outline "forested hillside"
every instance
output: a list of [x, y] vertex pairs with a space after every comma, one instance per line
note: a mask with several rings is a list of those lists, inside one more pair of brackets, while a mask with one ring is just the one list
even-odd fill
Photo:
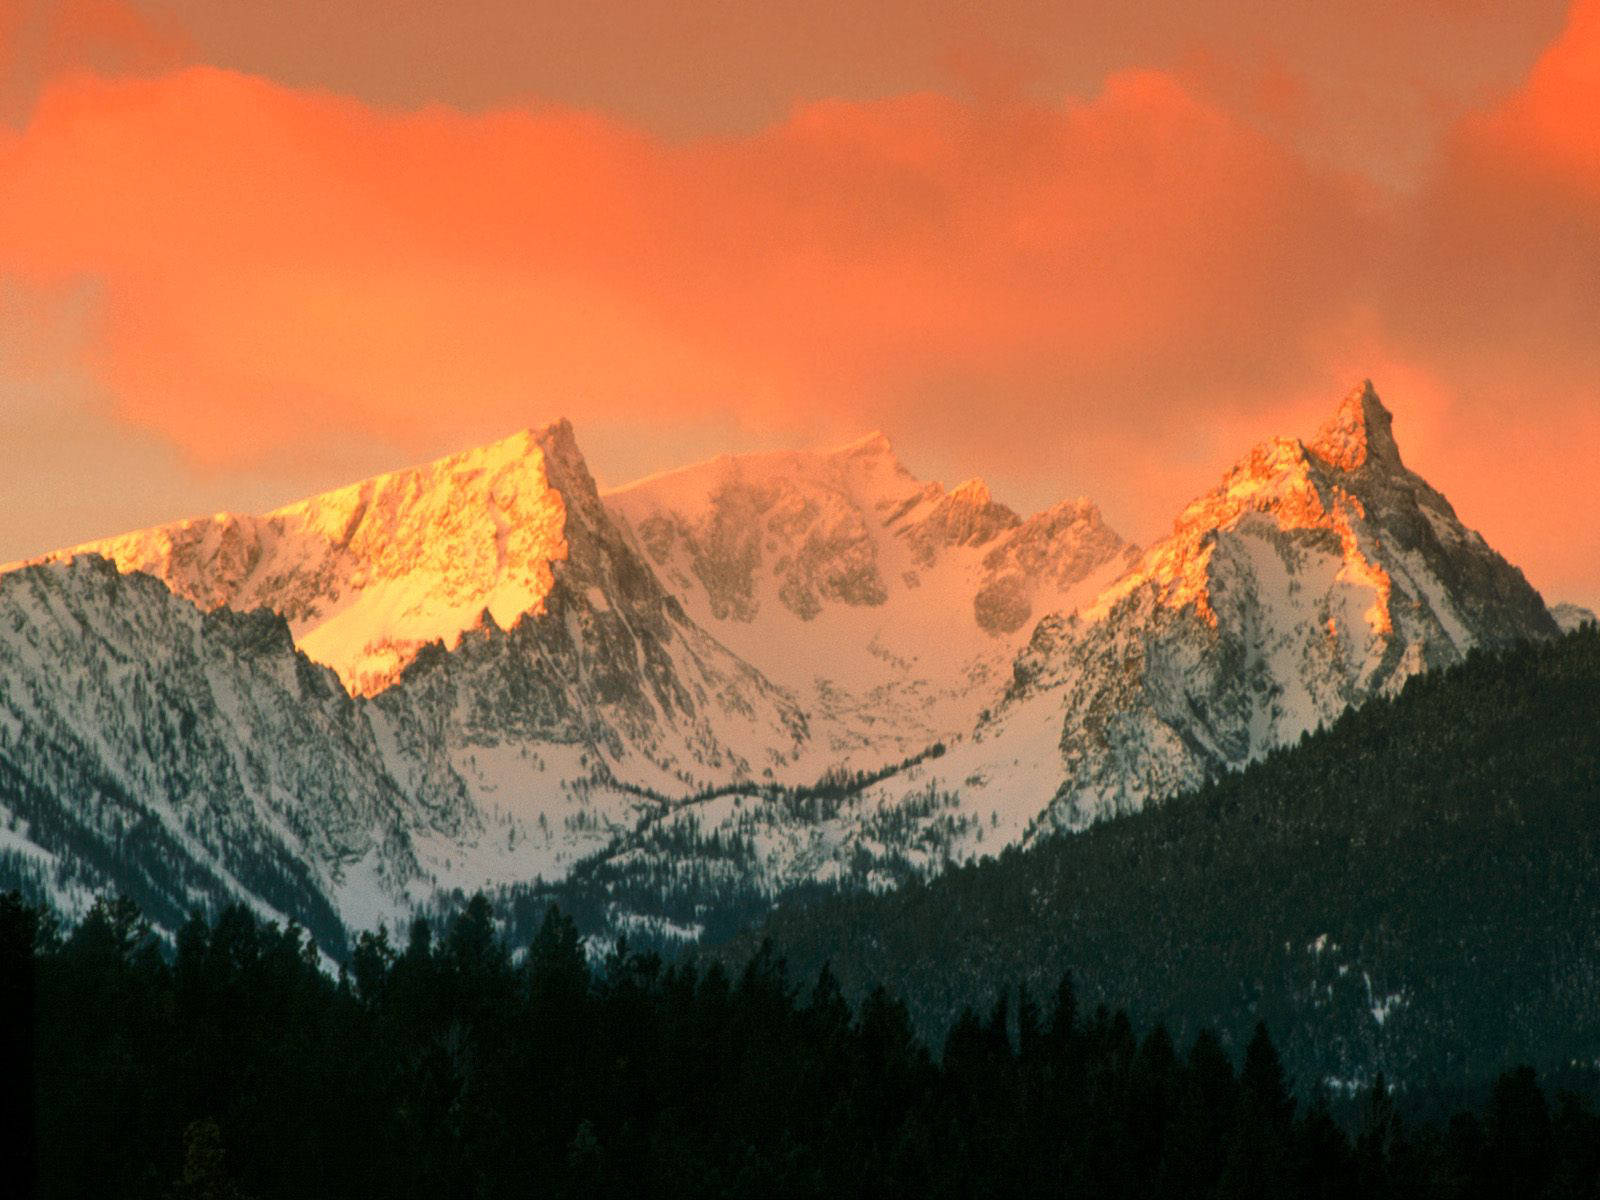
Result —
[[[1600, 658], [1600, 630], [1591, 624], [1557, 641], [1474, 655], [1458, 667], [1414, 678], [1396, 699], [1375, 699], [1289, 749], [1151, 810], [876, 897], [843, 895], [780, 908], [766, 929], [802, 973], [830, 961], [849, 995], [881, 982], [907, 999], [919, 1030], [940, 1037], [963, 1004], [987, 1005], [997, 983], [1024, 984], [1038, 993], [1071, 968], [1089, 1000], [1131, 1004], [1139, 1021], [1167, 1020], [1181, 1039], [1210, 1024], [1236, 1047], [1262, 1019], [1280, 1036], [1290, 1068], [1303, 1080], [1363, 1081], [1379, 1069], [1406, 1081], [1479, 1079], [1515, 1062], [1593, 1066], [1600, 1057]], [[731, 959], [747, 954], [754, 941], [733, 944]]]
[[958, 1022], [936, 1059], [915, 1036], [903, 1005], [880, 989], [852, 1010], [829, 973], [798, 981], [765, 951], [733, 973], [618, 952], [595, 970], [568, 920], [552, 909], [524, 961], [513, 963], [480, 897], [438, 936], [418, 922], [403, 949], [368, 934], [337, 979], [324, 972], [302, 931], [260, 924], [240, 906], [185, 925], [170, 963], [130, 901], [102, 902], [64, 938], [14, 894], [0, 898], [0, 1098], [11, 1112], [0, 1153], [8, 1194], [134, 1200], [275, 1200], [280, 1197], [716, 1197], [1129, 1197], [1413, 1197], [1592, 1197], [1600, 1183], [1600, 1121], [1580, 1097], [1546, 1092], [1530, 1069], [1504, 1074], [1479, 1109], [1443, 1122], [1406, 1122], [1381, 1086], [1359, 1097], [1347, 1131], [1320, 1100], [1297, 1106], [1267, 1030], [1232, 1059], [1209, 1033], [1184, 1042], [1102, 1010], [1085, 1015], [1065, 979], [1043, 1004], [1022, 997]]

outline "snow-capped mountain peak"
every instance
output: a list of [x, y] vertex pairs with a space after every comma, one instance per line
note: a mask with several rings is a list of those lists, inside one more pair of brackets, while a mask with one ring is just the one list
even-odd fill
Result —
[[[1213, 770], [1243, 764], [1373, 695], [1395, 691], [1419, 671], [1457, 661], [1473, 646], [1555, 635], [1557, 625], [1525, 578], [1460, 521], [1445, 498], [1402, 464], [1389, 413], [1368, 382], [1350, 393], [1314, 439], [1273, 438], [1253, 448], [1216, 487], [1184, 508], [1170, 536], [1150, 547], [1128, 573], [1075, 615], [1044, 618], [1016, 660], [1008, 696], [979, 727], [977, 742], [953, 767], [1012, 788], [1025, 776], [1059, 780], [1046, 823], [1076, 827], [1194, 783]], [[987, 760], [1010, 755], [1005, 773]]]
[[1392, 415], [1380, 400], [1370, 380], [1365, 380], [1363, 385], [1351, 391], [1331, 418], [1323, 426], [1307, 448], [1325, 463], [1345, 471], [1358, 470], [1371, 462], [1374, 467], [1398, 468], [1402, 466], [1398, 448], [1392, 433]]
[[1433, 579], [1455, 548], [1465, 548], [1478, 560], [1493, 554], [1478, 534], [1462, 526], [1445, 497], [1404, 466], [1392, 430], [1393, 418], [1368, 381], [1348, 394], [1311, 442], [1279, 437], [1258, 444], [1227, 473], [1219, 487], [1195, 499], [1177, 516], [1172, 536], [1151, 547], [1132, 572], [1097, 600], [1091, 615], [1102, 616], [1132, 591], [1150, 586], [1170, 609], [1190, 609], [1206, 623], [1216, 626], [1215, 591], [1220, 578], [1212, 562], [1227, 534], [1271, 530], [1334, 554], [1334, 583], [1347, 602], [1331, 606], [1325, 626], [1336, 633], [1366, 626], [1372, 636], [1387, 637], [1394, 632], [1392, 569], [1399, 568], [1409, 585], [1408, 602], [1427, 609], [1434, 633], [1462, 653], [1474, 640], [1456, 612], [1456, 601]]
[[257, 516], [221, 513], [103, 539], [45, 555], [40, 562], [98, 553], [125, 570], [151, 573], [202, 609], [266, 607], [286, 617], [302, 652], [335, 670], [351, 694], [372, 694], [393, 683], [423, 645], [440, 640], [449, 648], [486, 617], [505, 630], [526, 614], [540, 614], [553, 582], [551, 564], [566, 559], [568, 506], [559, 483], [586, 477], [569, 422], [561, 421], [420, 466], [379, 475]]

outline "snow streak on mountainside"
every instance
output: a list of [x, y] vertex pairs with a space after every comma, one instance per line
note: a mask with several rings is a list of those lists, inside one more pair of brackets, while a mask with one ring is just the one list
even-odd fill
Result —
[[948, 766], [965, 774], [969, 804], [999, 811], [1008, 826], [1077, 827], [1193, 785], [1212, 772], [1249, 761], [1375, 694], [1392, 693], [1419, 671], [1458, 661], [1471, 647], [1556, 635], [1557, 624], [1522, 574], [1461, 523], [1444, 497], [1404, 466], [1392, 435], [1391, 417], [1369, 384], [1352, 392], [1312, 442], [1279, 438], [1257, 447], [1210, 493], [1194, 501], [1177, 519], [1173, 535], [1148, 549], [1133, 569], [1081, 612], [1042, 619], [1017, 661], [1005, 697]]
[[1560, 603], [1551, 607], [1550, 611], [1558, 626], [1564, 633], [1573, 631], [1585, 624], [1593, 623], [1600, 619], [1593, 611], [1571, 603]]
[[769, 677], [793, 689], [815, 716], [840, 722], [835, 746], [865, 767], [967, 731], [1040, 614], [1075, 607], [1127, 567], [1134, 555], [1087, 500], [1067, 501], [1026, 520], [996, 501], [976, 478], [951, 490], [911, 477], [880, 433], [834, 451], [731, 455], [656, 476], [606, 494], [606, 504], [630, 523], [660, 575], [696, 620]]

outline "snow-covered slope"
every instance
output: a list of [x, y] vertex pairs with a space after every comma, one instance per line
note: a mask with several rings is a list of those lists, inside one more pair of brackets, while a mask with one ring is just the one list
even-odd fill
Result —
[[540, 613], [553, 581], [551, 563], [567, 558], [564, 496], [551, 482], [549, 456], [575, 452], [568, 428], [557, 426], [536, 435], [531, 431], [424, 466], [377, 476], [256, 517], [226, 513], [145, 529], [51, 553], [36, 561], [68, 559], [85, 553], [103, 555], [123, 569], [152, 573], [204, 610], [269, 608], [287, 618], [299, 648], [334, 669], [353, 694], [371, 694], [392, 683], [425, 643], [438, 639], [450, 646], [485, 613], [505, 629], [524, 613]]
[[605, 503], [631, 525], [659, 575], [699, 623], [770, 678], [792, 689], [853, 765], [872, 766], [968, 729], [1040, 614], [1075, 607], [1124, 570], [1134, 555], [1087, 500], [1067, 501], [1026, 520], [995, 500], [977, 478], [950, 490], [911, 477], [880, 433], [835, 450], [725, 456], [608, 492]]
[[1586, 624], [1600, 620], [1593, 611], [1572, 603], [1560, 603], [1551, 607], [1550, 612], [1562, 632], [1570, 632]]
[[[335, 670], [353, 695], [373, 696], [395, 685], [419, 658], [456, 663], [473, 677], [441, 685], [438, 670], [425, 672], [432, 686], [456, 693], [461, 738], [475, 745], [515, 737], [597, 747], [617, 773], [643, 784], [705, 782], [787, 766], [807, 744], [805, 721], [788, 697], [702, 633], [664, 590], [602, 505], [567, 421], [417, 467], [382, 475], [256, 517], [225, 513], [139, 531], [44, 555], [33, 562], [69, 561], [86, 554], [105, 556], [125, 571], [146, 571], [201, 608], [268, 609], [286, 618], [300, 651]], [[470, 652], [440, 660], [436, 652], [456, 650], [471, 634]]]
[[[411, 471], [394, 472], [260, 517], [220, 516], [117, 537], [0, 571], [0, 589], [14, 608], [0, 660], [0, 695], [30, 698], [12, 722], [18, 741], [0, 748], [0, 766], [26, 774], [40, 761], [77, 762], [76, 742], [121, 729], [123, 741], [99, 748], [103, 771], [136, 804], [161, 814], [204, 807], [249, 826], [275, 804], [293, 809], [301, 841], [285, 852], [319, 882], [305, 884], [354, 921], [403, 911], [426, 890], [555, 877], [637, 819], [638, 789], [673, 795], [739, 779], [815, 778], [832, 760], [812, 756], [806, 718], [790, 697], [693, 624], [604, 508], [565, 422]], [[372, 779], [387, 805], [375, 826], [412, 839], [408, 856], [370, 869], [352, 847], [338, 805], [364, 795], [353, 779]], [[281, 658], [264, 674], [213, 648], [230, 620], [272, 632]], [[318, 703], [341, 714], [338, 728], [305, 727], [294, 697], [272, 690], [277, 677], [318, 680]], [[199, 770], [186, 760], [210, 731], [230, 749]], [[229, 755], [286, 782], [267, 783], [208, 764]], [[78, 806], [84, 788], [62, 774], [50, 786], [64, 809]], [[301, 768], [350, 751], [340, 769]], [[103, 692], [86, 691], [78, 677], [113, 680]], [[137, 680], [124, 703], [119, 671]], [[143, 704], [146, 689], [164, 697], [157, 707]], [[240, 839], [218, 835], [216, 852]], [[197, 643], [184, 629], [212, 631]]]
[[1013, 836], [1029, 828], [1078, 827], [1158, 798], [1286, 743], [1373, 695], [1393, 692], [1418, 671], [1457, 661], [1472, 647], [1557, 634], [1556, 623], [1524, 576], [1459, 521], [1447, 500], [1402, 463], [1389, 415], [1369, 383], [1351, 393], [1312, 442], [1278, 438], [1255, 448], [1215, 489], [1183, 510], [1171, 536], [1148, 549], [1131, 571], [1079, 612], [1045, 617], [1018, 658], [1006, 694], [946, 766], [965, 780], [967, 805], [994, 813]]
[[0, 811], [6, 821], [0, 844], [69, 910], [109, 885], [131, 893], [167, 923], [194, 905], [246, 897], [265, 910], [297, 917], [325, 938], [339, 919], [373, 920], [410, 892], [424, 896], [433, 889], [411, 839], [417, 833], [460, 842], [476, 838], [481, 822], [460, 780], [444, 761], [423, 751], [429, 734], [405, 713], [385, 722], [345, 692], [334, 675], [295, 652], [285, 623], [267, 613], [201, 612], [145, 574], [121, 574], [104, 559], [83, 556], [70, 563], [25, 568], [0, 577]]

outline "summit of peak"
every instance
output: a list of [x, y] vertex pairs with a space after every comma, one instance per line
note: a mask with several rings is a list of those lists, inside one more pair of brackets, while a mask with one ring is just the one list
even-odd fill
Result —
[[572, 421], [563, 416], [540, 428], [532, 428], [525, 431], [530, 438], [548, 451], [553, 450], [560, 452], [577, 452], [577, 440]]
[[551, 458], [567, 461], [581, 458], [570, 421], [563, 418], [542, 427], [526, 427], [496, 439], [450, 452], [432, 460], [383, 472], [315, 496], [291, 503], [267, 515], [271, 516], [298, 510], [309, 504], [319, 503], [330, 497], [365, 488], [380, 488], [403, 479], [441, 479], [465, 472], [518, 470], [525, 465], [537, 468], [542, 480], [545, 460]]
[[537, 450], [546, 453], [576, 450], [576, 439], [571, 421], [563, 417], [542, 426], [527, 426], [496, 440], [463, 452], [463, 456], [488, 455], [499, 457], [527, 456]]
[[595, 492], [595, 485], [569, 419], [561, 418], [543, 427], [526, 427], [495, 441], [452, 454], [435, 462], [395, 473], [439, 480], [457, 477], [490, 479], [492, 488], [525, 487], [535, 496], [551, 486], [569, 494], [568, 500]]
[[539, 615], [554, 581], [552, 564], [570, 559], [569, 531], [605, 519], [569, 423], [563, 420], [313, 495], [258, 516], [221, 514], [141, 530], [55, 552], [48, 559], [98, 552], [124, 570], [152, 573], [178, 594], [207, 610], [269, 608], [288, 621], [299, 650], [335, 670], [352, 694], [371, 694], [391, 684], [426, 644], [440, 640], [449, 648], [487, 612], [500, 629], [509, 629], [525, 614]]
[[950, 499], [977, 507], [985, 507], [994, 502], [990, 488], [982, 478], [974, 476], [953, 488], [948, 495]]
[[538, 444], [544, 431], [530, 426], [521, 428], [512, 433], [484, 445], [482, 449], [490, 449], [499, 447], [524, 450], [531, 449]]
[[1359, 469], [1371, 461], [1400, 466], [1399, 452], [1392, 433], [1392, 415], [1378, 396], [1370, 380], [1365, 380], [1362, 385], [1352, 390], [1307, 447], [1310, 452], [1331, 466], [1347, 471]]

